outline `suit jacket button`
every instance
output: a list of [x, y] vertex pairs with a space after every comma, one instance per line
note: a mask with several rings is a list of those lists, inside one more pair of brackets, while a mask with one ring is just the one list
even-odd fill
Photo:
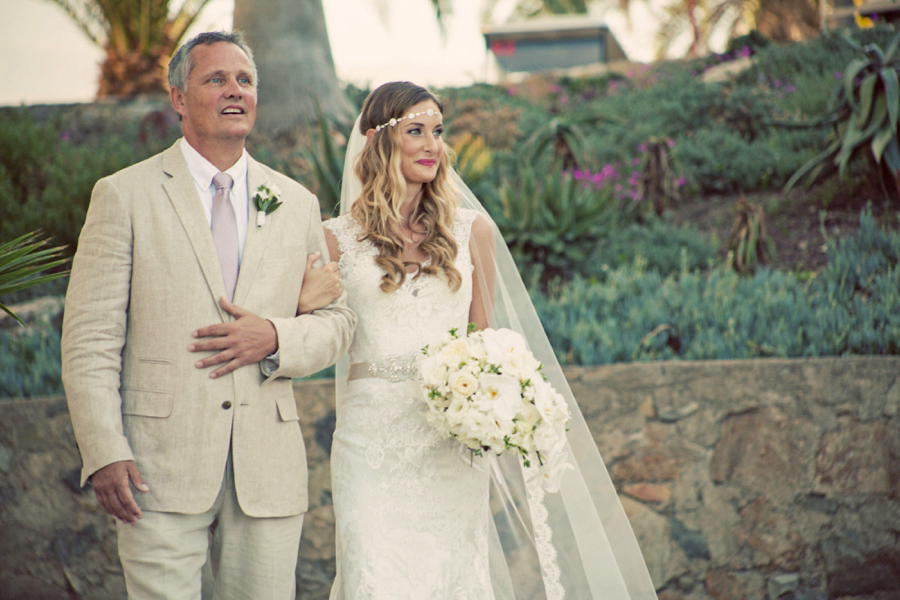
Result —
[[227, 410], [227, 409], [231, 408], [232, 404], [230, 401], [226, 401], [222, 403], [222, 408]]

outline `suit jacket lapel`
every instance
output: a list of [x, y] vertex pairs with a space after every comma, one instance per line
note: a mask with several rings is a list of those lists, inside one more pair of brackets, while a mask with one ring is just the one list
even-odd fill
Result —
[[212, 295], [223, 320], [228, 320], [228, 315], [218, 306], [218, 298], [226, 294], [217, 253], [210, 231], [210, 226], [197, 193], [196, 187], [179, 146], [180, 140], [162, 154], [163, 170], [172, 178], [164, 182], [163, 186], [182, 224], [194, 251]]
[[272, 228], [272, 220], [276, 218], [274, 213], [267, 216], [265, 225], [261, 227], [257, 226], [257, 215], [258, 211], [254, 197], [259, 186], [268, 183], [265, 172], [261, 165], [248, 155], [248, 190], [249, 198], [247, 235], [235, 292], [235, 303], [242, 306], [251, 290], [254, 277], [264, 259], [269, 235]]

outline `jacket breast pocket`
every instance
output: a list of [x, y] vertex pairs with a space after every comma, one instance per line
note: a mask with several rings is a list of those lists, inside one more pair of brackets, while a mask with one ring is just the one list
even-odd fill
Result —
[[130, 389], [120, 389], [122, 400], [122, 415], [140, 416], [160, 418], [166, 418], [170, 416], [173, 408], [173, 393]]

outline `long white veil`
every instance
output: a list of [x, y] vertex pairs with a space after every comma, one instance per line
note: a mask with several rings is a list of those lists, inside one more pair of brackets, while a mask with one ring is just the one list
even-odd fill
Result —
[[[657, 596], [635, 536], [596, 445], [557, 360], [507, 246], [490, 216], [455, 171], [451, 169], [450, 180], [459, 192], [459, 206], [476, 210], [487, 217], [492, 224], [495, 252], [473, 249], [473, 261], [493, 261], [496, 278], [493, 286], [480, 285], [481, 290], [494, 289], [494, 298], [487, 298], [484, 306], [493, 306], [492, 327], [513, 329], [523, 335], [551, 384], [565, 397], [571, 412], [568, 435], [568, 460], [574, 468], [564, 472], [558, 493], [546, 492], [539, 480], [523, 467], [518, 456], [509, 452], [488, 462], [492, 473], [491, 508], [494, 526], [491, 533], [490, 569], [496, 600], [568, 599], [655, 600]], [[360, 195], [362, 186], [354, 171], [354, 166], [366, 143], [357, 119], [347, 144], [341, 193], [341, 214], [345, 213]], [[337, 402], [341, 401], [346, 383], [347, 365], [345, 358], [336, 370]], [[484, 274], [484, 267], [475, 271]]]

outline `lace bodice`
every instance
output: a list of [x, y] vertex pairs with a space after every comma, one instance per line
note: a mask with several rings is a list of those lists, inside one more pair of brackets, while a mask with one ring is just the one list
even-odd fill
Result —
[[370, 240], [358, 241], [364, 231], [349, 213], [325, 222], [325, 226], [335, 234], [341, 254], [339, 263], [343, 284], [348, 293], [348, 304], [357, 314], [357, 327], [349, 353], [350, 363], [370, 362], [392, 356], [418, 352], [425, 345], [436, 341], [450, 329], [455, 327], [463, 331], [467, 325], [472, 293], [472, 264], [469, 243], [472, 225], [477, 215], [475, 210], [458, 209], [454, 232], [458, 247], [458, 254], [454, 264], [462, 276], [462, 284], [456, 292], [450, 292], [445, 278], [424, 274], [419, 277], [408, 276], [401, 287], [392, 293], [384, 293], [379, 286], [384, 272], [374, 261], [379, 251]]

